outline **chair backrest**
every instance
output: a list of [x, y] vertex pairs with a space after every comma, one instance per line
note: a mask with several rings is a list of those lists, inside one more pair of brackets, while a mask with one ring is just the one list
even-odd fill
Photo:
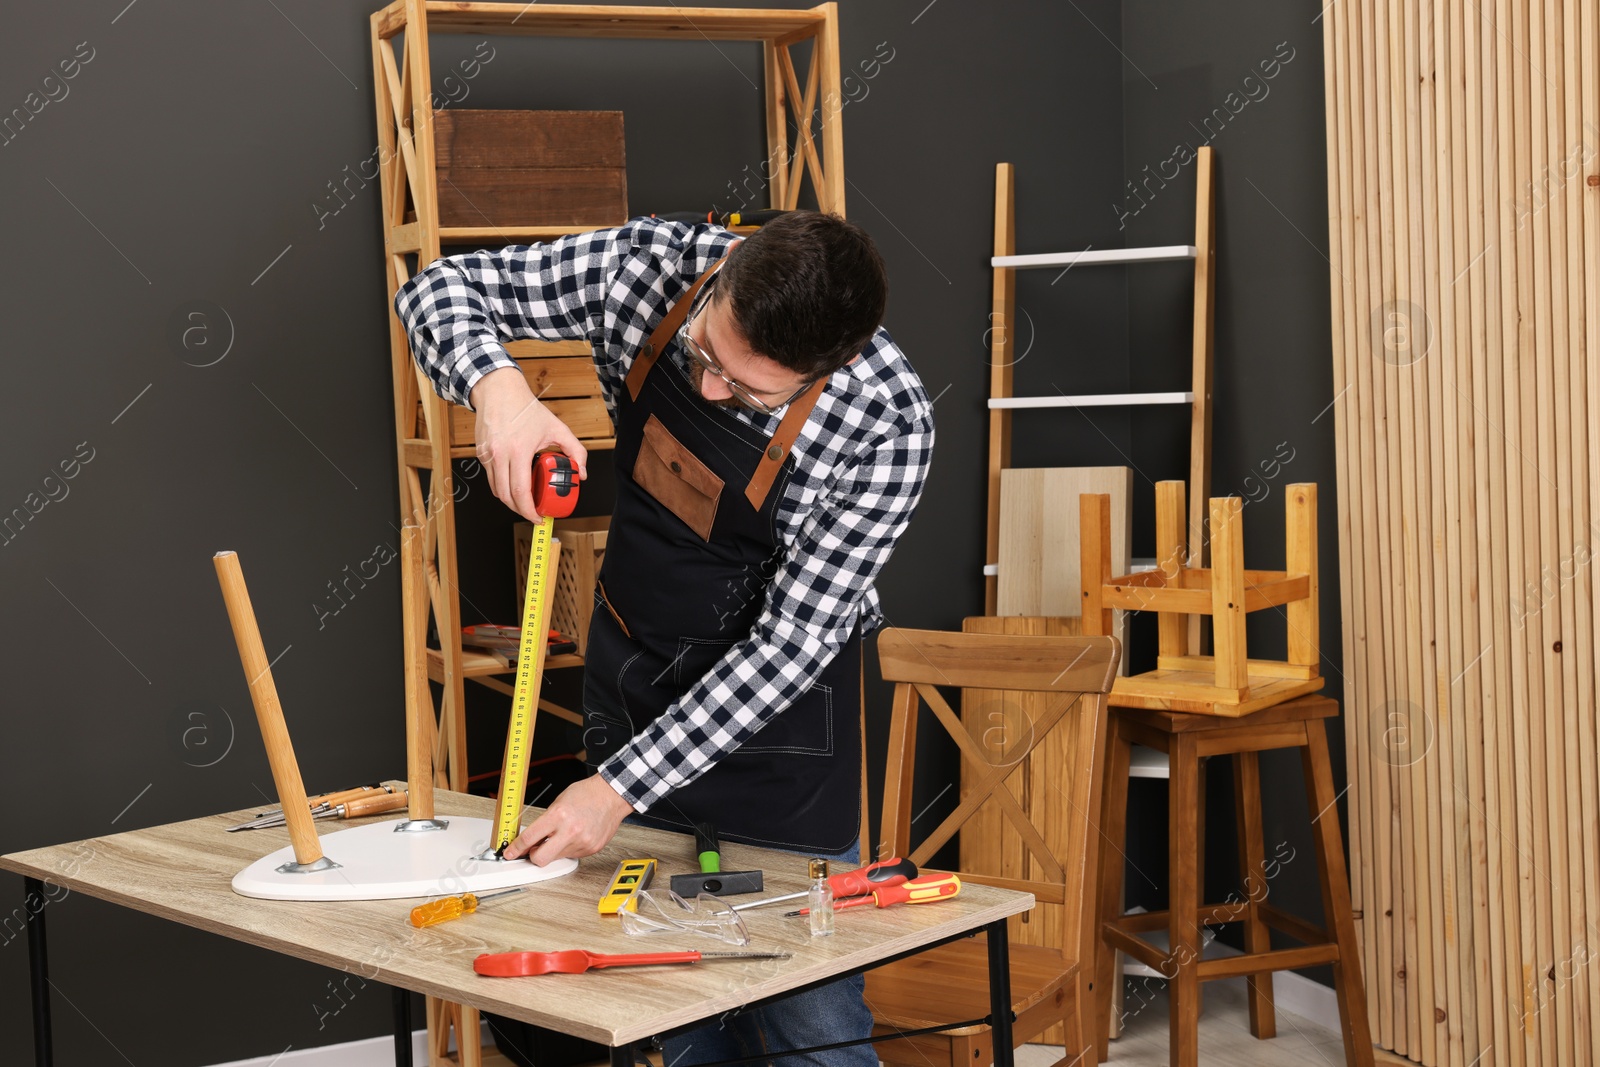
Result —
[[[1114, 637], [946, 632], [885, 628], [878, 640], [882, 676], [895, 685], [884, 795], [880, 853], [908, 856], [921, 867], [959, 831], [981, 835], [984, 842], [1008, 841], [999, 862], [961, 863], [963, 880], [1033, 893], [1051, 915], [1048, 943], [1069, 959], [1082, 959], [1092, 940], [1095, 840], [1100, 820], [1101, 783], [1107, 739], [1106, 698], [1117, 672], [1122, 648]], [[914, 771], [920, 706], [925, 705], [958, 747], [963, 768], [958, 805], [935, 827], [912, 843]], [[962, 690], [963, 715], [955, 713], [939, 688]], [[1048, 757], [1050, 783], [1038, 782], [1032, 765]]]

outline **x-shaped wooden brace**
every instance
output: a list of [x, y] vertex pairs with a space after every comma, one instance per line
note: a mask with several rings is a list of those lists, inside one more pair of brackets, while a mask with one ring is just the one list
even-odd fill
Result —
[[915, 690], [958, 745], [963, 755], [984, 771], [970, 786], [966, 797], [910, 856], [914, 863], [924, 865], [989, 797], [993, 796], [1032, 854], [1044, 866], [1048, 879], [1062, 879], [1065, 873], [1059, 860], [1035, 828], [1005, 780], [1076, 703], [1081, 693], [1060, 693], [1042, 716], [1032, 722], [1028, 735], [1006, 747], [998, 761], [991, 760], [978, 745], [935, 687], [915, 682]]

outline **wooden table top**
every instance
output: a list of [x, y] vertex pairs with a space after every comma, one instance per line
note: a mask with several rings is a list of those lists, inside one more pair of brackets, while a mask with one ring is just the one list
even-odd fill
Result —
[[[605, 851], [583, 860], [573, 875], [535, 884], [525, 894], [476, 914], [419, 931], [408, 923], [409, 910], [420, 900], [285, 902], [242, 897], [231, 890], [232, 876], [259, 857], [288, 843], [286, 829], [226, 833], [224, 828], [253, 816], [259, 809], [246, 810], [0, 856], [0, 867], [144, 912], [385, 983], [463, 1003], [607, 1045], [623, 1045], [964, 932], [1032, 908], [1033, 895], [967, 884], [956, 898], [933, 905], [854, 909], [838, 914], [834, 936], [812, 939], [804, 918], [783, 918], [795, 903], [742, 912], [752, 939], [747, 950], [791, 950], [793, 959], [597, 970], [583, 974], [489, 979], [472, 972], [472, 959], [483, 952], [580, 948], [601, 952], [735, 949], [708, 937], [626, 936], [616, 918], [597, 915], [596, 903], [623, 858], [653, 857], [661, 861], [655, 885], [665, 888], [669, 875], [696, 870], [692, 837], [625, 824]], [[807, 888], [803, 857], [727, 843], [722, 847], [725, 870], [763, 869], [768, 896]], [[436, 805], [439, 815], [494, 819], [493, 800], [439, 790]]]

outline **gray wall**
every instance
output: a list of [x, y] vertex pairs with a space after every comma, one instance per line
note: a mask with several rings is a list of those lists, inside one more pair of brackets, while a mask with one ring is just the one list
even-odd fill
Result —
[[[385, 559], [397, 517], [377, 187], [342, 186], [375, 147], [366, 3], [171, 4], [111, 2], [14, 8], [0, 37], [0, 111], [38, 109], [0, 144], [9, 390], [0, 467], [0, 515], [26, 510], [0, 543], [1, 639], [8, 682], [0, 851], [8, 852], [266, 803], [271, 783], [209, 558], [223, 547], [240, 552], [308, 786], [318, 790], [403, 772], [397, 576]], [[1247, 175], [1317, 243], [1321, 240], [1320, 58], [1311, 5], [1206, 5], [1185, 14], [1143, 3], [973, 5], [952, 0], [845, 1], [841, 13], [849, 215], [876, 235], [893, 279], [888, 326], [937, 397], [939, 450], [921, 511], [880, 583], [889, 617], [898, 624], [947, 628], [979, 610], [993, 166], [1015, 162], [1022, 251], [1163, 241], [1183, 225], [1183, 178], [1122, 230], [1111, 206], [1142, 163], [1163, 159], [1179, 120], [1204, 113], [1280, 40], [1291, 38], [1299, 55], [1223, 136], [1216, 483], [1227, 490], [1281, 439], [1299, 448], [1290, 474], [1320, 481], [1332, 517], [1331, 425], [1308, 421], [1329, 398], [1324, 267], [1242, 179]], [[372, 1036], [387, 1027], [388, 995], [370, 986], [336, 1011], [331, 972], [76, 896], [49, 906], [59, 1063], [208, 1063]], [[637, 213], [759, 201], [760, 63], [756, 46], [492, 39], [493, 58], [463, 78], [480, 37], [435, 42], [435, 88], [459, 107], [618, 108], [626, 111], [631, 207]], [[1161, 275], [1148, 294], [1114, 270], [1053, 285], [1045, 272], [1022, 276], [1034, 347], [1018, 369], [1018, 390], [1127, 388], [1147, 379], [1145, 354], [1183, 324], [1144, 309], [1184, 306], [1181, 277]], [[1018, 463], [1110, 463], [1123, 451], [1158, 478], [1173, 462], [1170, 441], [1123, 415], [1093, 425], [1019, 419]], [[509, 520], [470, 476], [464, 482], [463, 587], [488, 615], [509, 615]], [[26, 950], [14, 923], [0, 931], [0, 1061], [28, 1056]], [[948, 751], [923, 776], [931, 799], [955, 773]], [[0, 879], [0, 918], [22, 905], [20, 879]], [[493, 764], [494, 704], [484, 703], [489, 750], [474, 752], [475, 770]], [[1332, 571], [1326, 572], [1327, 635], [1336, 646]], [[337, 601], [328, 584], [377, 573]], [[1119, 47], [1161, 87], [1145, 92]], [[880, 742], [884, 691], [870, 693]]]

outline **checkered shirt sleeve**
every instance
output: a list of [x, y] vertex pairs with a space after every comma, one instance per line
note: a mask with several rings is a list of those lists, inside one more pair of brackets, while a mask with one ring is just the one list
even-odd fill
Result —
[[[794, 446], [795, 475], [784, 481], [776, 512], [782, 549], [755, 625], [689, 690], [599, 767], [599, 773], [640, 813], [710, 769], [808, 690], [859, 624], [863, 634], [882, 621], [873, 583], [915, 510], [928, 472], [934, 439], [932, 407], [919, 379], [887, 332], [881, 328], [858, 360], [834, 373]], [[588, 339], [613, 418], [619, 391], [637, 349], [673, 303], [735, 240], [722, 228], [636, 220], [625, 227], [564, 237], [551, 243], [443, 258], [428, 266], [397, 293], [395, 307], [410, 336], [414, 356], [442, 396], [465, 405], [477, 379], [499, 366], [514, 366], [503, 345], [513, 339]], [[743, 410], [737, 416], [769, 434], [779, 420]], [[683, 359], [673, 346], [667, 358]]]

